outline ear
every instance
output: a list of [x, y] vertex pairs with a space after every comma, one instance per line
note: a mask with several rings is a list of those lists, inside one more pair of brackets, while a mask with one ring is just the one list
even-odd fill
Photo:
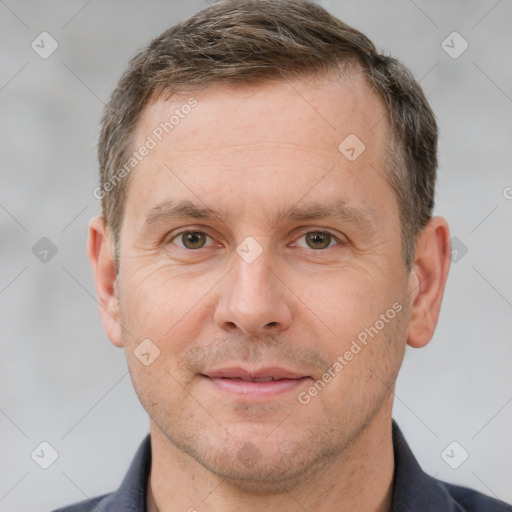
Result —
[[438, 319], [446, 282], [450, 265], [451, 248], [449, 228], [445, 219], [441, 217], [433, 217], [427, 224], [424, 230], [418, 238], [414, 263], [411, 270], [410, 279], [411, 306], [407, 342], [411, 347], [420, 348], [426, 345], [432, 338]]
[[89, 223], [88, 231], [87, 252], [92, 268], [94, 275], [96, 292], [98, 299], [100, 316], [107, 336], [114, 345], [118, 347], [123, 346], [119, 312], [119, 308], [117, 278], [113, 255], [111, 251], [112, 246], [110, 235], [107, 231], [104, 220], [102, 216], [96, 216]]

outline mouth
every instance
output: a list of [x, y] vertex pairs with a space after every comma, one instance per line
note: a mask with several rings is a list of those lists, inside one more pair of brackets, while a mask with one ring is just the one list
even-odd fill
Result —
[[237, 367], [238, 368], [223, 368], [210, 371], [199, 375], [204, 378], [219, 391], [247, 399], [251, 399], [255, 400], [272, 398], [285, 393], [295, 390], [299, 387], [304, 385], [305, 381], [312, 380], [310, 376], [304, 375], [287, 369], [274, 367], [272, 368], [264, 368], [257, 370], [249, 370]]

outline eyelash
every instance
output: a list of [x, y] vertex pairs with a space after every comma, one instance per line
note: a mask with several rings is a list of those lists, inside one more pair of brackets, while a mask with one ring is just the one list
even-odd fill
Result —
[[[199, 229], [192, 229], [188, 228], [180, 231], [174, 234], [163, 242], [168, 245], [185, 233], [200, 233], [205, 235], [209, 238], [213, 240], [213, 238], [204, 231]], [[337, 236], [330, 232], [325, 230], [310, 230], [301, 234], [293, 243], [296, 244], [296, 241], [310, 233], [326, 234], [330, 235], [332, 239], [331, 242], [333, 241], [337, 242], [334, 246], [339, 245], [346, 245], [346, 242], [340, 240]], [[316, 252], [320, 252], [332, 248], [334, 245], [330, 245], [323, 249], [313, 249], [309, 247], [300, 247], [304, 249], [309, 249]], [[182, 249], [192, 252], [197, 251], [208, 248], [208, 246], [204, 246], [197, 249], [190, 249], [186, 247], [177, 245]]]

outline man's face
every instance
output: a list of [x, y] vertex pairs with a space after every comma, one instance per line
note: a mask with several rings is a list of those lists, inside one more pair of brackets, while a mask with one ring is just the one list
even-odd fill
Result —
[[[131, 172], [122, 230], [118, 284], [123, 341], [134, 386], [157, 431], [169, 442], [218, 475], [265, 482], [295, 478], [338, 456], [374, 418], [391, 411], [391, 391], [404, 354], [407, 332], [409, 278], [401, 256], [400, 221], [396, 198], [386, 179], [383, 163], [386, 133], [385, 108], [360, 76], [347, 76], [341, 79], [304, 80], [241, 88], [220, 86], [147, 106], [137, 128], [134, 149], [141, 147], [155, 129], [193, 96], [198, 102]], [[148, 367], [137, 358], [135, 350], [146, 338], [159, 348], [160, 354]], [[217, 214], [213, 217], [194, 211], [210, 209]]]

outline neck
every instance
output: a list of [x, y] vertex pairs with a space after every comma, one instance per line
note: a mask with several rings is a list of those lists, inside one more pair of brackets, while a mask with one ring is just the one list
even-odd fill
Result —
[[151, 423], [152, 457], [151, 474], [148, 483], [148, 512], [200, 511], [204, 510], [230, 512], [243, 508], [246, 512], [260, 511], [275, 512], [314, 510], [320, 512], [335, 510], [345, 512], [356, 510], [367, 512], [388, 512], [391, 506], [394, 462], [391, 427], [391, 408], [384, 406], [354, 441], [337, 457], [299, 484], [289, 485], [283, 484], [282, 492], [269, 494], [250, 492], [237, 486], [235, 482], [229, 482], [212, 473], [173, 445], [152, 421]]

